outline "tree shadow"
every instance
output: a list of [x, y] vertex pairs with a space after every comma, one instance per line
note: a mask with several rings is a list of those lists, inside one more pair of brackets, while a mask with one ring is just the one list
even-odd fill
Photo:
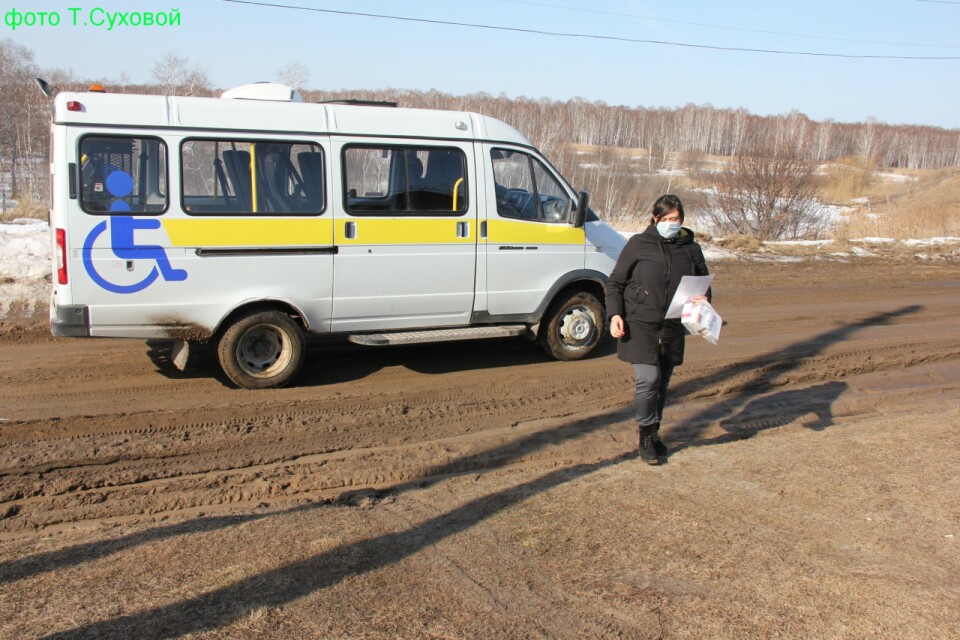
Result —
[[[848, 339], [851, 334], [866, 328], [887, 325], [899, 318], [917, 313], [924, 308], [919, 305], [909, 305], [893, 311], [877, 314], [817, 335], [812, 338], [794, 343], [776, 351], [759, 355], [746, 361], [728, 366], [710, 375], [688, 381], [671, 390], [673, 397], [682, 396], [727, 383], [731, 397], [707, 407], [679, 422], [669, 430], [680, 439], [671, 445], [671, 451], [676, 452], [687, 447], [713, 444], [751, 437], [759, 431], [790, 423], [810, 413], [814, 413], [818, 419], [807, 428], [822, 430], [833, 424], [831, 405], [849, 387], [846, 383], [834, 381], [805, 389], [784, 391], [771, 395], [764, 395], [776, 388], [775, 377], [800, 367], [806, 360], [821, 354], [829, 346]], [[704, 439], [701, 434], [711, 425], [717, 422], [728, 434], [716, 438]]]
[[[221, 627], [254, 609], [283, 605], [345, 580], [397, 562], [462, 531], [537, 494], [593, 472], [635, 457], [632, 451], [607, 460], [557, 470], [534, 480], [476, 500], [404, 530], [341, 546], [303, 560], [296, 561], [187, 600], [45, 636], [50, 639], [68, 639], [114, 637], [171, 638]], [[846, 390], [846, 383], [833, 382], [799, 391], [788, 391], [766, 396], [761, 395], [773, 388], [772, 376], [798, 367], [803, 359], [812, 357], [861, 329], [885, 324], [923, 309], [914, 305], [849, 324], [768, 354], [726, 367], [703, 379], [679, 385], [675, 391], [678, 395], [736, 379], [732, 397], [687, 419], [679, 426], [696, 436], [717, 419], [728, 432], [727, 440], [770, 427], [750, 422], [750, 416], [774, 414], [791, 421], [810, 413], [817, 415], [817, 421], [808, 426], [813, 429], [825, 429], [833, 423], [831, 404]], [[630, 410], [622, 407], [584, 420], [576, 420], [550, 431], [533, 434], [522, 440], [434, 468], [422, 476], [390, 488], [391, 494], [425, 486], [445, 477], [470, 471], [472, 466], [488, 469], [509, 463], [540, 447], [576, 438], [628, 418]], [[208, 531], [277, 514], [273, 513], [208, 519], [146, 531], [110, 543], [98, 554], [96, 542], [0, 565], [0, 575], [12, 580], [57, 568], [68, 562], [78, 563], [125, 549], [144, 542], [197, 531]], [[317, 505], [299, 506], [284, 513], [313, 508]], [[811, 391], [817, 394], [814, 402], [810, 402]]]
[[[317, 508], [318, 504], [310, 503], [275, 512], [228, 516], [206, 517], [154, 528], [105, 541], [96, 541], [7, 561], [0, 562], [0, 584], [6, 583], [104, 558], [147, 543], [194, 533], [210, 532], [253, 521]], [[370, 489], [346, 490], [335, 502], [350, 504], [356, 497], [387, 493], [394, 495], [421, 488], [450, 477], [469, 473], [488, 472], [510, 464], [548, 446], [564, 443], [621, 422], [629, 415], [629, 410], [618, 409], [571, 421], [556, 428], [534, 433], [515, 441], [453, 461], [426, 469], [418, 476], [378, 491]]]
[[222, 627], [253, 610], [284, 605], [341, 582], [398, 562], [459, 533], [540, 493], [631, 458], [629, 453], [609, 459], [556, 470], [536, 479], [475, 500], [401, 531], [342, 545], [305, 559], [293, 562], [186, 600], [44, 636], [48, 640], [72, 640], [109, 637], [172, 638]]

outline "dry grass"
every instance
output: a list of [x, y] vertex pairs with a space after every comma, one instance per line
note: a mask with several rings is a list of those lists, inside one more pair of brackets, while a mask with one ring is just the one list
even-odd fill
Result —
[[822, 199], [829, 202], [847, 202], [864, 196], [865, 192], [874, 180], [873, 174], [875, 167], [859, 158], [844, 158], [826, 167], [820, 191]]
[[713, 241], [719, 246], [726, 249], [740, 253], [757, 253], [762, 247], [762, 242], [755, 237], [741, 234], [735, 234], [721, 238], [717, 238]]
[[840, 232], [849, 237], [880, 236], [900, 239], [911, 238], [925, 238], [941, 236], [960, 236], [960, 172], [954, 170], [949, 172], [938, 172], [919, 177], [916, 181], [899, 184], [895, 192], [884, 195], [874, 192], [868, 195], [869, 202], [847, 216], [845, 228]]
[[15, 208], [9, 209], [4, 213], [0, 215], [0, 222], [8, 222], [15, 219], [26, 218], [44, 220], [48, 219], [48, 208], [46, 203], [38, 203], [28, 200], [20, 200]]

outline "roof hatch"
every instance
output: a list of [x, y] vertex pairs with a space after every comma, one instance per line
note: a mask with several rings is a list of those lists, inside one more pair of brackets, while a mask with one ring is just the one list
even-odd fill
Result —
[[295, 89], [287, 85], [267, 82], [259, 82], [240, 86], [227, 90], [222, 94], [220, 98], [289, 102], [302, 102], [302, 95]]

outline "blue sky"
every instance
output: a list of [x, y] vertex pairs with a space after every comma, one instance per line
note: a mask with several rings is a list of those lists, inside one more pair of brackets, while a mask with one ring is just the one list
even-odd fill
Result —
[[[173, 3], [104, 0], [100, 2], [35, 0], [0, 3], [0, 11], [58, 11], [63, 19], [58, 27], [0, 27], [0, 36], [32, 49], [40, 66], [67, 68], [82, 77], [111, 81], [125, 72], [135, 82], [150, 82], [150, 67], [169, 50], [202, 65], [215, 85], [223, 89], [249, 82], [275, 79], [288, 63], [301, 62], [310, 70], [309, 88], [339, 89], [372, 88], [434, 89], [455, 94], [478, 92], [563, 100], [575, 97], [621, 106], [675, 107], [690, 103], [746, 109], [761, 116], [798, 110], [817, 120], [860, 121], [870, 117], [892, 124], [923, 124], [959, 129], [960, 3], [923, 0], [731, 0], [597, 0], [587, 3], [570, 0], [403, 0], [273, 0], [276, 4], [616, 38], [667, 41], [702, 45], [861, 55], [956, 56], [957, 60], [892, 60], [831, 58], [712, 50], [592, 38], [573, 38], [246, 5], [214, 0]], [[81, 18], [95, 7], [118, 12], [165, 12], [178, 6], [182, 17], [180, 27], [87, 27], [70, 25], [68, 7], [82, 7]]]

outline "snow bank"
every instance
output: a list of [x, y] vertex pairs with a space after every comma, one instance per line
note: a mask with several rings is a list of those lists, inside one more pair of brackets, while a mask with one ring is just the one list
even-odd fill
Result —
[[50, 294], [51, 265], [49, 227], [45, 221], [29, 219], [17, 219], [10, 223], [0, 225], [0, 319], [13, 314], [31, 315], [46, 305]]

